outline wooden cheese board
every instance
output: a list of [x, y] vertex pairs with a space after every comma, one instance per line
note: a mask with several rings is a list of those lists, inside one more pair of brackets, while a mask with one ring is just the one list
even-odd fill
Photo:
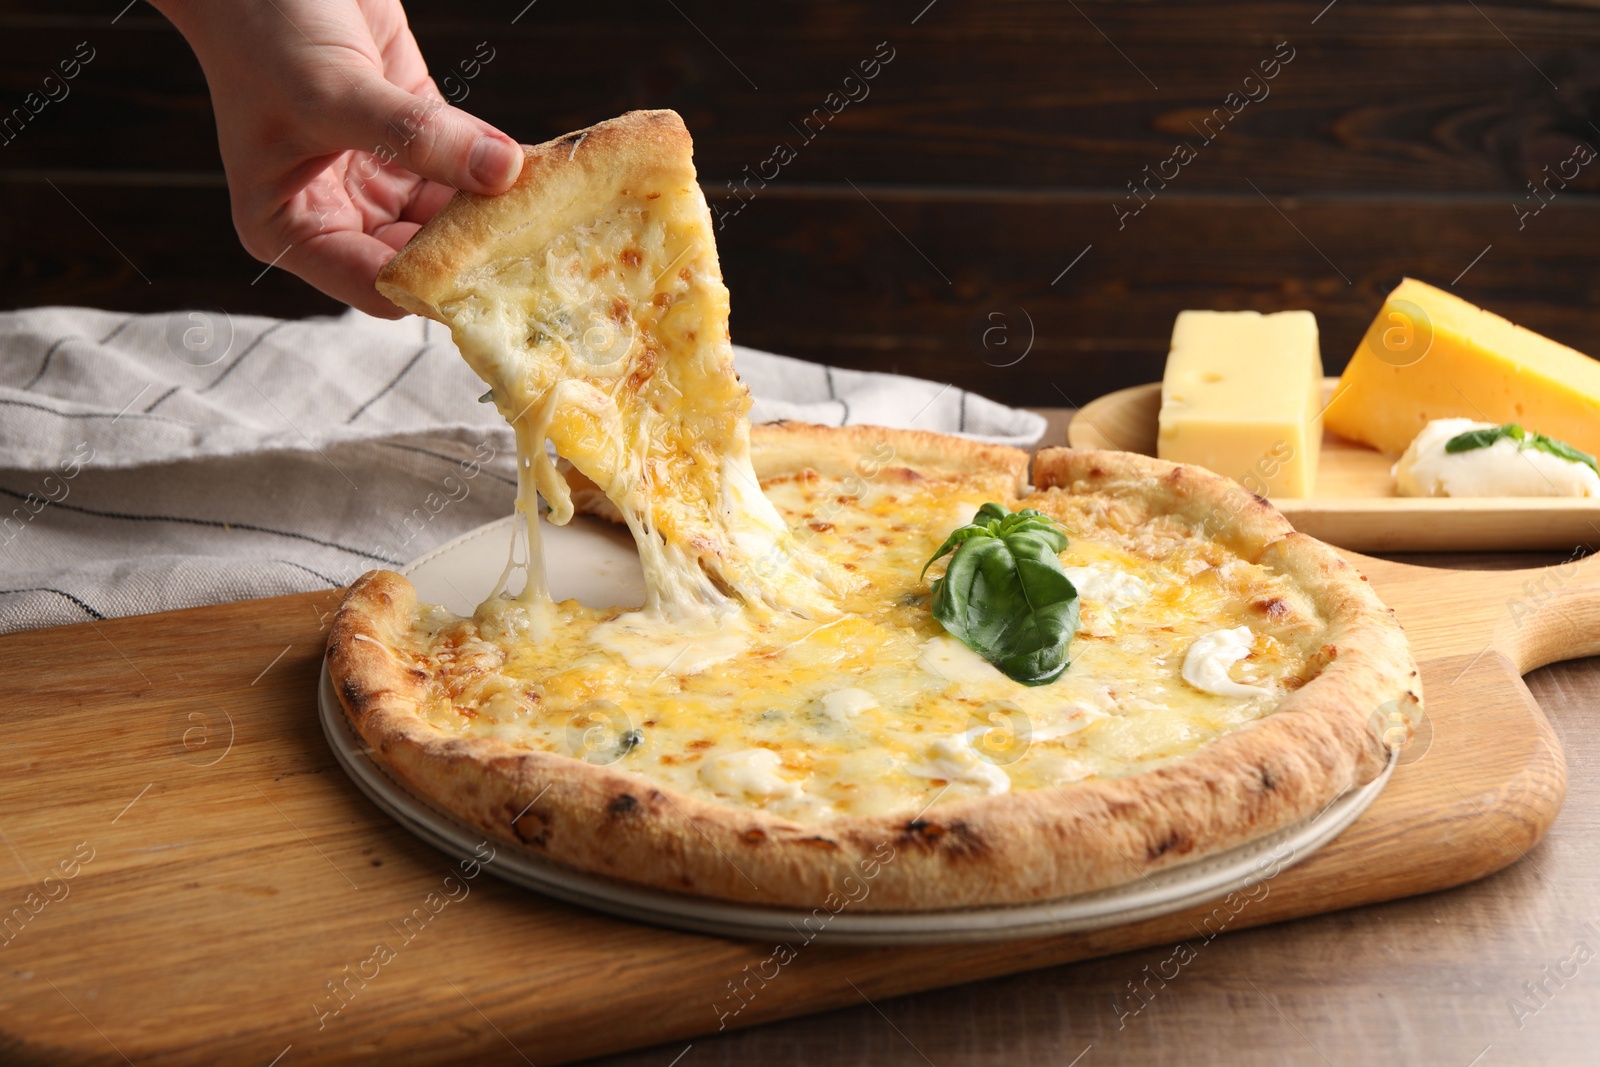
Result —
[[669, 931], [561, 904], [467, 869], [421, 842], [372, 805], [339, 768], [321, 732], [314, 693], [335, 592], [245, 602], [12, 635], [0, 640], [5, 742], [0, 774], [0, 1062], [275, 1063], [285, 1067], [381, 1059], [388, 1064], [561, 1062], [893, 995], [1164, 943], [1205, 940], [1232, 930], [1439, 889], [1477, 879], [1526, 855], [1556, 818], [1566, 786], [1560, 746], [1519, 675], [1547, 661], [1600, 653], [1600, 559], [1510, 573], [1432, 570], [1352, 555], [1406, 625], [1422, 665], [1429, 714], [1385, 792], [1354, 825], [1303, 863], [1284, 869], [1241, 907], [1210, 904], [1120, 927], [1017, 941], [913, 947], [845, 947], [793, 938], [785, 957], [772, 945]]
[[[1600, 499], [1552, 498], [1412, 498], [1396, 496], [1390, 469], [1396, 457], [1325, 431], [1314, 495], [1304, 499], [1274, 497], [1272, 501], [1301, 531], [1338, 546], [1363, 552], [1568, 550], [1581, 545], [1600, 546]], [[1155, 455], [1161, 383], [1150, 383], [1109, 393], [1078, 410], [1068, 428], [1068, 444], [1078, 448], [1109, 448]], [[1324, 405], [1333, 398], [1338, 378], [1324, 379]]]

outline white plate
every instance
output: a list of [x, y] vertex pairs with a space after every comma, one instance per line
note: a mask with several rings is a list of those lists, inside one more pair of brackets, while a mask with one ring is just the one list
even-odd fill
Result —
[[[1151, 874], [1124, 886], [1044, 903], [917, 913], [828, 912], [734, 904], [643, 888], [567, 868], [537, 854], [495, 841], [496, 857], [487, 869], [505, 879], [552, 897], [634, 920], [727, 937], [792, 940], [798, 935], [836, 943], [901, 944], [996, 940], [1096, 929], [1143, 920], [1209, 900], [1264, 881], [1307, 857], [1355, 820], [1380, 793], [1394, 767], [1393, 761], [1376, 780], [1337, 799], [1315, 817], [1227, 852]], [[557, 598], [574, 597], [592, 606], [635, 605], [643, 601], [642, 579], [630, 538], [613, 526], [580, 518], [567, 527], [543, 526], [552, 591]], [[322, 724], [335, 756], [366, 796], [417, 836], [452, 856], [469, 859], [485, 838], [405, 791], [370, 756], [347, 722], [324, 665], [318, 694]], [[404, 568], [424, 602], [440, 603], [460, 614], [469, 614], [500, 577], [510, 540], [510, 517], [462, 536]]]

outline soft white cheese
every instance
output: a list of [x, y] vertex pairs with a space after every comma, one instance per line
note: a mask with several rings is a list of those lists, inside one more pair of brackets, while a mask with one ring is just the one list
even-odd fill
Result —
[[982, 758], [972, 747], [972, 731], [935, 738], [927, 748], [927, 761], [904, 768], [911, 774], [971, 787], [985, 795], [997, 795], [1009, 792], [1011, 785], [1010, 777], [1002, 768]]
[[922, 645], [917, 663], [924, 671], [952, 682], [980, 683], [989, 682], [1010, 682], [1005, 675], [981, 656], [953, 636], [933, 637]]
[[1483, 497], [1490, 496], [1535, 497], [1539, 496], [1600, 497], [1600, 476], [1584, 464], [1570, 461], [1536, 449], [1520, 447], [1514, 439], [1502, 438], [1489, 446], [1452, 454], [1445, 451], [1446, 442], [1461, 433], [1494, 428], [1495, 424], [1459, 418], [1433, 420], [1419, 433], [1392, 469], [1399, 496]]
[[1116, 704], [1104, 687], [1100, 688], [1088, 698], [1076, 700], [1066, 704], [1039, 708], [1027, 714], [1031, 741], [1042, 742], [1057, 740], [1077, 733], [1108, 717], [1116, 709]]
[[649, 611], [625, 613], [613, 620], [596, 625], [590, 632], [590, 640], [597, 646], [620, 656], [632, 667], [683, 676], [696, 674], [715, 664], [729, 660], [747, 649], [750, 641], [742, 616], [729, 613], [717, 628], [697, 632]]
[[1089, 764], [1081, 760], [1057, 754], [1049, 754], [1039, 758], [1035, 764], [1034, 770], [1043, 780], [1055, 784], [1065, 784], [1083, 780], [1095, 773]]
[[1220, 696], [1248, 698], [1267, 694], [1269, 689], [1237, 682], [1229, 676], [1229, 667], [1249, 655], [1254, 639], [1252, 631], [1246, 625], [1234, 628], [1214, 631], [1196, 639], [1187, 652], [1182, 669], [1182, 677], [1187, 683], [1205, 692]]
[[855, 686], [834, 691], [823, 696], [819, 703], [824, 714], [842, 723], [846, 723], [856, 715], [879, 706], [879, 701], [870, 693]]
[[1066, 566], [1062, 568], [1084, 600], [1096, 602], [1115, 613], [1142, 603], [1149, 598], [1149, 588], [1143, 580], [1113, 566], [1099, 564], [1088, 566]]
[[1150, 595], [1149, 586], [1137, 576], [1112, 566], [1100, 564], [1088, 566], [1064, 566], [1063, 570], [1078, 592], [1080, 600], [1080, 630], [1089, 636], [1112, 636], [1116, 616], [1146, 601]]
[[777, 753], [765, 748], [752, 748], [723, 755], [708, 761], [699, 772], [701, 780], [715, 792], [724, 796], [737, 797], [745, 795], [759, 799], [798, 798], [804, 789], [800, 783], [784, 778], [779, 772], [781, 761]]

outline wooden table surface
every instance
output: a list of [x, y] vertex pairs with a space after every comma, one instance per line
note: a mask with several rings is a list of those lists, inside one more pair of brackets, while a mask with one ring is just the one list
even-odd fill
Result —
[[[594, 1061], [615, 1067], [702, 1067], [756, 1064], [926, 1065], [1007, 1064], [1013, 1067], [1106, 1067], [1112, 1065], [1422, 1064], [1449, 1067], [1600, 1064], [1600, 657], [1541, 668], [1526, 679], [1564, 744], [1570, 773], [1566, 805], [1549, 834], [1524, 860], [1479, 882], [1446, 892], [1225, 935], [1211, 943], [1139, 1011], [1129, 988], [1173, 953], [1162, 947], [920, 994], [697, 1040]], [[1404, 556], [1409, 562], [1472, 568], [1523, 567], [1555, 562], [1555, 557], [1507, 553], [1499, 556]], [[1052, 424], [1045, 443], [1063, 442], [1070, 411], [1046, 410]]]
[[[960, 954], [922, 953], [918, 981], [875, 982], [874, 966], [909, 967], [862, 951], [849, 967], [859, 1006], [628, 1053], [602, 1062], [675, 1067], [703, 1064], [918, 1064], [1001, 1063], [1091, 1067], [1106, 1063], [1151, 1064], [1409, 1063], [1450, 1065], [1600, 1063], [1600, 881], [1595, 840], [1600, 744], [1582, 719], [1600, 699], [1600, 658], [1542, 669], [1529, 680], [1567, 754], [1568, 802], [1547, 836], [1526, 858], [1473, 886], [1191, 942], [1185, 959], [1166, 943], [1117, 956], [892, 999], [885, 990], [957, 981], [1006, 968], [964, 966]], [[285, 987], [271, 961], [289, 959], [300, 974], [313, 964], [330, 972], [345, 956], [339, 923], [301, 921], [328, 914], [321, 884], [333, 875], [299, 848], [298, 861], [231, 845], [221, 850], [251, 873], [271, 871], [273, 884], [240, 883], [196, 852], [165, 853], [191, 826], [189, 814], [218, 804], [253, 828], [252, 799], [238, 792], [253, 775], [236, 762], [220, 792], [168, 797], [165, 828], [157, 825], [93, 896], [87, 882], [71, 928], [58, 927], [54, 941], [39, 936], [0, 959], [0, 974], [11, 993], [68, 971], [124, 976], [104, 987], [91, 982], [55, 989], [63, 1003], [39, 990], [7, 1002], [1, 1035], [44, 1033], [46, 1020], [29, 1015], [52, 1011], [48, 1027], [71, 1029], [74, 1040], [60, 1045], [83, 1056], [30, 1057], [30, 1062], [121, 1062], [118, 1045], [141, 1067], [162, 1051], [171, 1062], [253, 1062], [235, 1055], [215, 1057], [227, 1041], [205, 1044], [199, 1032], [238, 1036], [261, 1031], [253, 1012], [286, 1019]], [[515, 1006], [515, 1014], [493, 1023], [510, 1002], [484, 1000], [483, 1019], [524, 1039], [509, 1048], [534, 1056], [633, 1043], [626, 1034], [695, 1033], [674, 1020], [687, 1001], [677, 980], [707, 966], [701, 938], [658, 954], [653, 971], [619, 942], [604, 942], [603, 921], [576, 914], [547, 927], [521, 926], [511, 938], [540, 963], [510, 983], [543, 975], [547, 991]], [[54, 819], [112, 794], [133, 796], [136, 784], [103, 759], [106, 743], [134, 760], [165, 743], [148, 712], [164, 708], [158, 693], [129, 702], [125, 725], [94, 744], [74, 739], [70, 715], [23, 728], [3, 751], [23, 776], [6, 778], [13, 800], [39, 807], [0, 836], [20, 864], [56, 831]], [[282, 714], [300, 706], [302, 695], [274, 698], [264, 689], [236, 707], [254, 767], [326, 792], [294, 830], [324, 840], [345, 823], [373, 816], [323, 751], [314, 725]], [[439, 990], [425, 978], [399, 996], [376, 1034], [338, 1048], [308, 1037], [312, 1015], [301, 1019], [278, 1067], [304, 1062], [343, 1062], [330, 1052], [382, 1049], [391, 1061], [460, 1039], [513, 1061], [483, 1027], [438, 1014], [429, 998]], [[1420, 850], [1413, 835], [1410, 853], [1370, 851], [1362, 878], [1408, 877], [1430, 862], [1443, 875], [1497, 834], [1508, 858], [1529, 845], [1488, 806], [1481, 820], [1461, 810]], [[316, 609], [252, 618], [246, 603], [204, 610], [238, 613], [227, 629], [245, 644], [277, 649], [291, 630], [303, 652], [277, 675], [298, 668], [293, 694], [309, 693]], [[221, 700], [215, 677], [240, 673], [228, 665], [224, 645], [155, 629], [139, 639], [192, 685], [208, 707]], [[1458, 574], [1433, 593], [1432, 615], [1408, 620], [1418, 638], [1470, 617], [1497, 617], [1503, 590], [1521, 584], [1523, 576], [1495, 575], [1492, 597]], [[17, 654], [13, 660], [67, 673], [18, 695], [11, 713], [30, 723], [41, 694], [67, 694], [81, 713], [83, 687], [103, 693], [107, 681], [77, 672], [71, 644]], [[1436, 771], [1462, 758], [1461, 744], [1495, 744], [1487, 759], [1525, 747], [1522, 735], [1497, 746], [1494, 731], [1454, 735], [1443, 729], [1434, 745], [1407, 755]], [[436, 945], [456, 969], [499, 960], [508, 926], [491, 924], [479, 936]], [[391, 854], [370, 856], [388, 881], [367, 887], [370, 894], [394, 890], [409, 874], [427, 876], [408, 854], [428, 849], [387, 825], [396, 842]], [[814, 996], [815, 977], [767, 989], [771, 1018], [784, 1012], [770, 997], [794, 996], [791, 1013], [849, 1002], [853, 994], [833, 976], [839, 996]], [[1556, 556], [1434, 557], [1433, 564], [1455, 567], [1540, 567], [1563, 562]], [[1564, 648], [1600, 635], [1600, 613], [1555, 611]], [[251, 897], [208, 897], [206, 905], [169, 892], [201, 887], [201, 870], [215, 889]], [[1003, 950], [1007, 967], [1066, 957], [1067, 952], [1024, 954], [1025, 944]], [[67, 746], [110, 777], [92, 778], [50, 746]], [[155, 928], [181, 931], [176, 955], [160, 940], [139, 942]], [[137, 875], [162, 892], [111, 897]], [[353, 912], [357, 917], [389, 913], [389, 897], [376, 897]], [[1413, 799], [1409, 811], [1432, 818], [1444, 811], [1427, 799]], [[1066, 412], [1049, 412], [1053, 424], [1045, 443], [1061, 442]], [[571, 963], [573, 940], [587, 937], [600, 948]], [[52, 953], [64, 946], [85, 957], [64, 970]], [[1506, 734], [1543, 725], [1515, 716], [1499, 729]], [[50, 770], [26, 793], [33, 762]], [[1537, 637], [1536, 627], [1506, 636], [1515, 644]], [[118, 634], [141, 623], [128, 619], [104, 624]], [[0, 1065], [11, 1061], [26, 1050], [0, 1047]], [[237, 1014], [215, 1010], [230, 997], [241, 998]], [[1332, 882], [1329, 892], [1348, 890], [1359, 878]], [[316, 870], [312, 881], [299, 878], [297, 861]], [[1407, 804], [1397, 788], [1380, 801]], [[215, 840], [220, 815], [205, 817]], [[1398, 585], [1393, 603], [1409, 609]], [[79, 1027], [73, 1008], [98, 1035]], [[1179, 937], [1177, 922], [1160, 936]], [[415, 1015], [410, 1031], [397, 1020]], [[1531, 590], [1529, 598], [1562, 594]]]

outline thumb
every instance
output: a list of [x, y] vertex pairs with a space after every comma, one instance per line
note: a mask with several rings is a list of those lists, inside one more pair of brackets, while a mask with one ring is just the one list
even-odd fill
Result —
[[347, 146], [372, 151], [383, 161], [390, 160], [424, 178], [477, 194], [498, 194], [509, 188], [520, 172], [524, 158], [522, 148], [506, 134], [435, 97], [412, 94], [378, 77], [356, 91], [348, 121], [340, 123], [344, 139], [362, 138]]

